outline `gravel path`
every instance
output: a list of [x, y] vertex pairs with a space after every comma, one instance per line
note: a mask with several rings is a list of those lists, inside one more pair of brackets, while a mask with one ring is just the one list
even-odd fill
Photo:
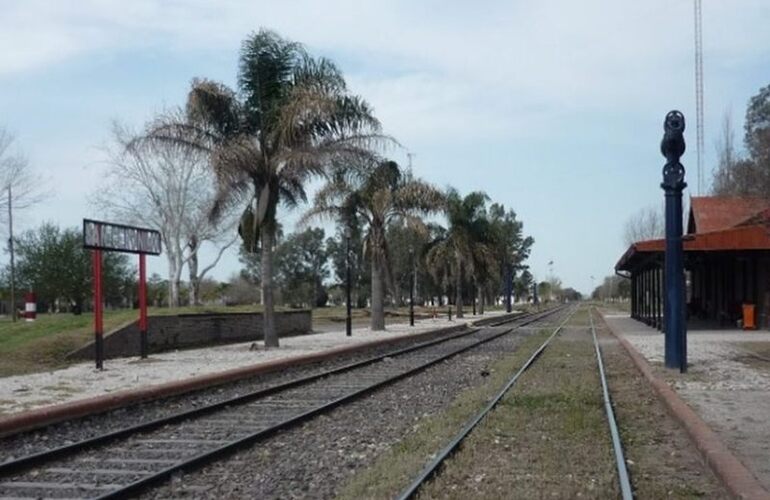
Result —
[[198, 498], [221, 498], [248, 497], [271, 498], [329, 498], [334, 496], [337, 489], [357, 471], [371, 464], [379, 453], [393, 445], [421, 419], [441, 411], [451, 402], [457, 393], [481, 383], [485, 376], [485, 369], [490, 363], [514, 349], [528, 333], [522, 332], [515, 335], [509, 335], [474, 349], [468, 353], [441, 363], [415, 376], [380, 390], [366, 398], [340, 408], [251, 448], [196, 472], [179, 476], [169, 484], [146, 496], [153, 498], [166, 498], [192, 495]]
[[607, 321], [616, 331], [621, 332], [650, 362], [658, 372], [722, 438], [729, 447], [766, 487], [770, 489], [770, 442], [768, 438], [767, 417], [770, 413], [770, 372], [760, 369], [745, 361], [747, 357], [747, 343], [770, 342], [770, 332], [747, 332], [738, 330], [694, 331], [688, 332], [688, 373], [684, 375], [663, 368], [664, 336], [655, 330], [624, 315], [606, 314]]

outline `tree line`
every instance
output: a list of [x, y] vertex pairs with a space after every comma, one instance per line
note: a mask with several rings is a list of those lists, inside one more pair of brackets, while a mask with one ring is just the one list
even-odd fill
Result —
[[[482, 309], [502, 294], [510, 281], [514, 293], [525, 298], [534, 287], [526, 265], [533, 241], [512, 209], [491, 201], [484, 192], [461, 193], [453, 188], [439, 189], [389, 157], [388, 152], [401, 147], [395, 139], [385, 134], [369, 103], [349, 90], [343, 74], [331, 60], [310, 55], [302, 45], [263, 29], [247, 37], [241, 45], [236, 89], [205, 78], [193, 78], [185, 105], [163, 111], [137, 131], [116, 123], [106, 153], [108, 172], [93, 208], [113, 220], [150, 227], [160, 231], [168, 266], [166, 302], [171, 306], [200, 304], [212, 290], [209, 274], [228, 247], [238, 243], [243, 270], [215, 292], [225, 302], [259, 284], [259, 299], [264, 305], [266, 345], [278, 345], [274, 327], [275, 304], [310, 307], [337, 300], [350, 261], [356, 306], [370, 306], [372, 329], [384, 329], [384, 305], [405, 303], [414, 279], [421, 303], [450, 299], [459, 317], [472, 301]], [[77, 230], [45, 225], [16, 239], [21, 256], [20, 271], [25, 286], [33, 286], [58, 309], [64, 302], [83, 308], [90, 277], [80, 275], [77, 286], [64, 285], [64, 277], [43, 276], [41, 261], [54, 257], [35, 253], [39, 247], [71, 247], [70, 253], [58, 255], [60, 262], [78, 262], [72, 269], [87, 268], [87, 261], [74, 243]], [[114, 304], [131, 305], [134, 293], [127, 284], [135, 278], [133, 266], [117, 254], [105, 266], [116, 278]], [[284, 236], [279, 221], [280, 211], [310, 202], [297, 231]], [[217, 249], [211, 262], [200, 262], [200, 249], [205, 243]], [[329, 237], [312, 223], [331, 220], [337, 229]], [[306, 190], [314, 178], [324, 183], [311, 201]], [[61, 284], [51, 291], [42, 289], [44, 279]]]

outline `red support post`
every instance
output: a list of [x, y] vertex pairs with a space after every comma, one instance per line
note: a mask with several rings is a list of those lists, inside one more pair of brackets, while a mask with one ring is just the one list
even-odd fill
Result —
[[103, 369], [103, 322], [102, 299], [103, 295], [102, 290], [102, 265], [101, 250], [93, 250], [93, 264], [94, 286], [94, 321], [95, 343], [95, 352], [96, 368], [100, 370]]
[[147, 301], [146, 278], [146, 258], [145, 254], [140, 254], [139, 257], [139, 291], [138, 289], [140, 316], [139, 322], [140, 334], [140, 354], [142, 359], [147, 358], [148, 354], [148, 340]]

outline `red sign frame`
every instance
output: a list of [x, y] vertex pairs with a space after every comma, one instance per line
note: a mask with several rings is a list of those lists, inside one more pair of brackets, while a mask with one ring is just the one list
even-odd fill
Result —
[[95, 353], [96, 369], [103, 370], [104, 349], [103, 345], [102, 262], [102, 251], [113, 251], [125, 253], [134, 253], [139, 255], [139, 300], [140, 316], [139, 320], [140, 336], [140, 355], [143, 359], [148, 357], [148, 331], [147, 308], [146, 271], [146, 255], [160, 255], [162, 249], [160, 233], [156, 230], [83, 218], [83, 247], [92, 251], [93, 261], [94, 291], [94, 317]]

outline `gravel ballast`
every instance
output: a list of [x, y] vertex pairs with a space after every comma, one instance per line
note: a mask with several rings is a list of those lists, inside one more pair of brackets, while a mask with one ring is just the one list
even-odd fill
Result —
[[126, 427], [228, 399], [256, 390], [328, 370], [351, 363], [444, 336], [443, 332], [418, 339], [405, 338], [397, 344], [372, 348], [349, 354], [341, 355], [327, 361], [300, 366], [291, 367], [278, 372], [268, 373], [220, 386], [122, 408], [95, 415], [62, 422], [33, 431], [11, 436], [0, 438], [0, 463], [12, 457], [30, 454], [120, 429]]
[[417, 375], [382, 389], [365, 398], [342, 407], [223, 460], [195, 472], [178, 476], [170, 483], [148, 494], [152, 499], [191, 495], [198, 497], [329, 498], [335, 495], [339, 487], [357, 471], [372, 463], [379, 454], [393, 445], [421, 419], [442, 411], [459, 392], [482, 383], [487, 375], [486, 368], [502, 355], [512, 352], [528, 333], [520, 332], [493, 341], [428, 369]]

